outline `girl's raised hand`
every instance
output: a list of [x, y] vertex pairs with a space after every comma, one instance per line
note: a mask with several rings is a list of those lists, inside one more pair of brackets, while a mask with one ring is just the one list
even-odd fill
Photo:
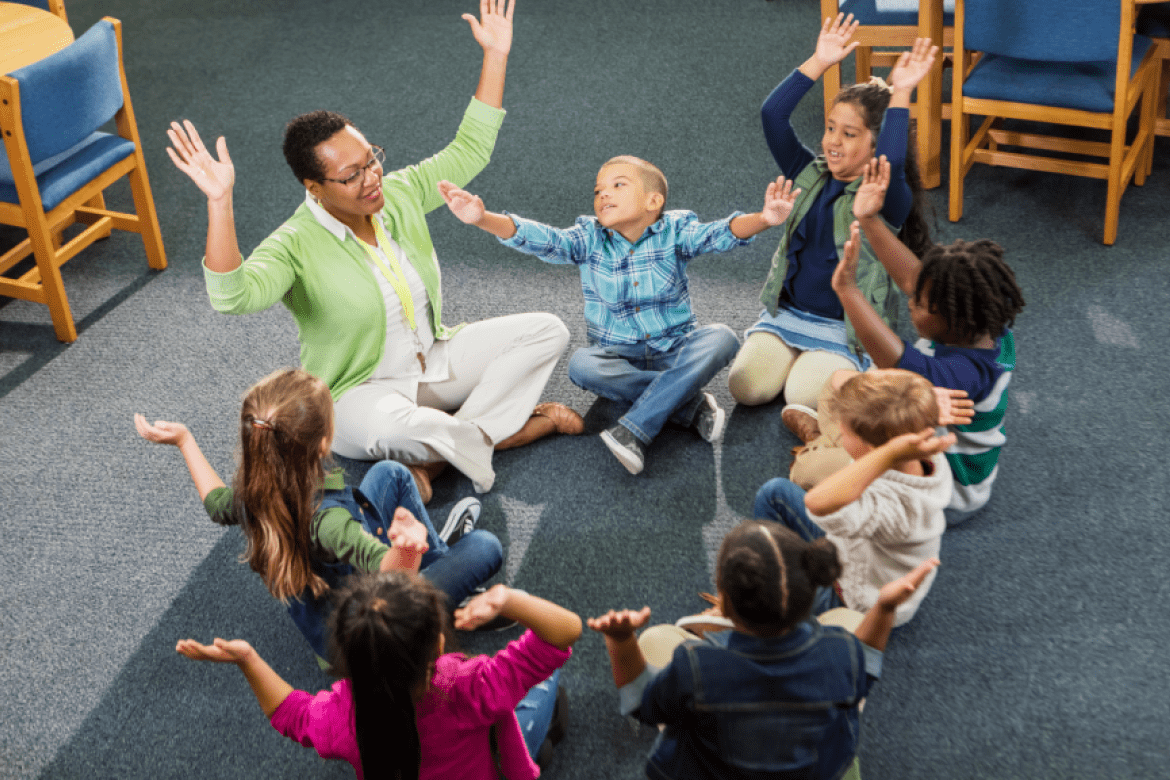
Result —
[[918, 38], [911, 50], [902, 53], [888, 77], [888, 82], [895, 91], [911, 91], [921, 81], [930, 70], [934, 63], [939, 50], [937, 46], [931, 46], [930, 38]]
[[651, 615], [650, 607], [646, 606], [639, 610], [611, 610], [604, 615], [594, 618], [587, 619], [588, 628], [603, 634], [609, 638], [620, 641], [630, 639], [636, 630], [646, 625]]
[[886, 194], [889, 185], [891, 168], [886, 156], [882, 154], [881, 158], [873, 158], [867, 165], [863, 173], [863, 181], [855, 196], [853, 207], [853, 216], [859, 220], [876, 215], [883, 207]]
[[153, 425], [148, 423], [142, 414], [136, 412], [134, 419], [136, 430], [141, 437], [149, 441], [176, 446], [182, 445], [185, 439], [191, 435], [186, 426], [181, 423], [158, 420]]
[[964, 425], [970, 423], [974, 417], [974, 401], [970, 400], [966, 391], [947, 388], [935, 387], [934, 391], [939, 411], [939, 425], [945, 426], [954, 425]]
[[856, 279], [859, 262], [860, 244], [861, 240], [859, 223], [855, 221], [851, 224], [850, 237], [844, 247], [844, 255], [835, 269], [831, 281], [832, 289], [840, 295], [845, 291], [855, 287], [857, 283]]
[[[476, 19], [472, 14], [463, 14], [462, 18], [468, 22], [476, 40], [486, 53], [494, 53], [506, 56], [510, 52], [513, 29], [512, 23], [515, 0], [480, 0], [480, 18]], [[507, 5], [505, 12], [505, 1]]]
[[219, 137], [216, 146], [219, 159], [213, 158], [204, 145], [193, 124], [185, 119], [183, 125], [173, 121], [167, 133], [172, 145], [166, 151], [176, 166], [193, 180], [210, 201], [218, 201], [230, 195], [234, 185], [234, 167], [228, 153], [225, 137]]
[[922, 583], [930, 572], [939, 566], [940, 562], [938, 558], [931, 558], [922, 562], [914, 569], [905, 575], [883, 586], [879, 593], [877, 605], [888, 611], [892, 611], [907, 600]]
[[800, 189], [792, 190], [793, 182], [782, 175], [768, 185], [765, 196], [765, 203], [760, 215], [768, 225], [775, 226], [784, 222], [792, 212], [795, 199], [800, 193]]
[[846, 15], [840, 12], [836, 18], [827, 17], [824, 21], [818, 38], [815, 55], [827, 68], [841, 61], [859, 45], [858, 41], [849, 42], [859, 25], [859, 21], [855, 21], [852, 14]]
[[454, 613], [454, 627], [459, 630], [470, 631], [496, 618], [504, 608], [509, 596], [509, 588], [502, 584], [498, 584], [474, 597], [463, 607], [456, 609]]
[[451, 212], [462, 222], [466, 224], [477, 224], [483, 217], [485, 213], [485, 207], [481, 198], [459, 188], [450, 181], [439, 181], [437, 186], [440, 193]]
[[191, 639], [181, 640], [176, 644], [176, 651], [193, 660], [240, 664], [245, 661], [253, 654], [254, 650], [247, 641], [238, 639], [234, 640], [226, 640], [219, 638], [215, 638], [212, 645], [204, 645]]

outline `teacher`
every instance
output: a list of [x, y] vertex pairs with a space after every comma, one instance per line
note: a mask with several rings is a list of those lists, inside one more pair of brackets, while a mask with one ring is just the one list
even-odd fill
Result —
[[468, 476], [479, 493], [492, 488], [492, 451], [526, 444], [553, 432], [579, 434], [584, 426], [579, 414], [560, 404], [536, 404], [569, 339], [568, 330], [556, 316], [546, 313], [516, 314], [447, 329], [441, 322], [440, 272], [424, 214], [444, 204], [436, 185], [445, 178], [463, 187], [488, 164], [503, 117], [502, 100], [516, 0], [480, 0], [480, 18], [463, 14], [484, 54], [479, 84], [452, 143], [424, 162], [384, 175], [384, 154], [342, 115], [320, 110], [294, 118], [286, 127], [283, 150], [294, 175], [306, 188], [305, 202], [244, 261], [237, 243], [232, 198], [235, 172], [223, 136], [216, 143], [218, 160], [208, 152], [191, 122], [171, 123], [169, 157], [207, 195], [209, 220], [204, 268], [207, 291], [215, 310], [238, 315], [267, 309], [280, 300], [296, 319], [302, 366], [329, 386], [334, 403], [334, 453], [361, 461], [388, 458], [408, 464], [426, 501], [431, 495], [430, 481], [449, 463]]

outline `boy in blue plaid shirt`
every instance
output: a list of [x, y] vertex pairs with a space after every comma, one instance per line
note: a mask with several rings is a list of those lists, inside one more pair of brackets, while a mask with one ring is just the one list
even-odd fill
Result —
[[712, 394], [701, 391], [708, 381], [733, 360], [739, 345], [736, 335], [724, 324], [698, 327], [691, 307], [685, 263], [695, 256], [744, 245], [759, 232], [785, 221], [798, 194], [782, 176], [768, 186], [762, 211], [750, 215], [738, 212], [713, 223], [701, 223], [692, 211], [664, 211], [668, 183], [659, 168], [636, 157], [620, 156], [607, 161], [598, 173], [594, 193], [595, 217], [580, 216], [573, 227], [562, 230], [507, 214], [487, 212], [481, 199], [443, 181], [438, 186], [451, 211], [464, 223], [473, 224], [495, 235], [504, 244], [554, 264], [576, 264], [580, 270], [590, 346], [576, 350], [569, 362], [569, 378], [584, 389], [631, 406], [618, 423], [600, 435], [605, 444], [632, 475], [643, 471], [646, 449], [668, 420], [693, 429], [708, 442], [721, 435], [726, 416]]

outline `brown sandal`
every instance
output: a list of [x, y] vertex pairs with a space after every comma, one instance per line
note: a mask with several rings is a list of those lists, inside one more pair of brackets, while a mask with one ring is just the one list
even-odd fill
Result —
[[546, 402], [538, 405], [534, 408], [532, 414], [550, 419], [554, 423], [557, 433], [565, 435], [580, 435], [584, 430], [584, 422], [582, 417], [572, 409], [562, 404], [554, 402]]

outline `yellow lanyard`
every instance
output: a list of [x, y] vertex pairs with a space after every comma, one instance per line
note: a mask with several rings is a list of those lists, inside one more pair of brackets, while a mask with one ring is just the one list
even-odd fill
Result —
[[386, 265], [376, 251], [364, 241], [357, 239], [394, 290], [399, 298], [408, 326], [413, 332], [416, 328], [413, 299], [396, 253], [387, 238], [380, 222], [377, 218], [371, 218], [378, 244], [383, 250], [390, 263], [393, 273]]

